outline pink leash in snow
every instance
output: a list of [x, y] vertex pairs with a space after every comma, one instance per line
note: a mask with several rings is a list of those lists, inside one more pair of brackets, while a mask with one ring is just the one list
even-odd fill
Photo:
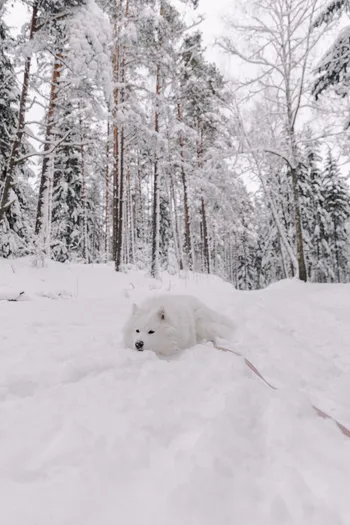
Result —
[[[277, 387], [274, 386], [267, 381], [253, 364], [248, 359], [244, 357], [238, 352], [234, 350], [221, 346], [219, 346], [214, 343], [215, 348], [221, 351], [225, 352], [229, 352], [234, 354], [239, 357], [243, 358], [246, 365], [250, 370], [270, 388], [277, 391]], [[338, 427], [344, 435], [348, 438], [350, 438], [350, 430], [339, 422], [334, 418], [317, 407], [313, 405], [312, 406], [319, 417], [326, 419], [332, 420]]]

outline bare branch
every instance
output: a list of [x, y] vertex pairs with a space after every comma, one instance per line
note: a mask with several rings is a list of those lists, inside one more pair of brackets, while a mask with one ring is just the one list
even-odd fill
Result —
[[57, 148], [60, 145], [66, 140], [71, 133], [71, 131], [68, 131], [61, 140], [57, 141], [53, 147], [49, 150], [42, 152], [43, 153], [38, 152], [27, 154], [16, 159], [13, 165], [17, 165], [23, 162], [23, 161], [36, 156], [41, 157], [47, 157], [53, 153]]
[[258, 65], [266, 67], [267, 66], [278, 72], [279, 74], [283, 76], [283, 72], [277, 65], [263, 57], [255, 58], [245, 55], [239, 51], [229, 38], [225, 37], [220, 41], [217, 42], [217, 45], [226, 52], [240, 58], [245, 62], [254, 65]]

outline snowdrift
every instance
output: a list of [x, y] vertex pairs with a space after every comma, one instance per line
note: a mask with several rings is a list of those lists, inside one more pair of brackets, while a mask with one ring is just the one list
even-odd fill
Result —
[[[286, 281], [257, 292], [239, 292], [218, 278], [192, 275], [180, 277], [164, 274], [161, 281], [154, 281], [142, 273], [116, 274], [110, 265], [91, 266], [50, 264], [44, 269], [32, 268], [30, 259], [0, 262], [0, 345], [0, 520], [7, 525], [140, 525], [230, 525], [237, 523], [248, 525], [348, 525], [350, 513], [349, 491], [350, 443], [333, 422], [320, 419], [312, 408], [313, 403], [350, 427], [350, 321], [350, 287], [346, 285], [315, 285]], [[190, 293], [234, 319], [238, 327], [233, 347], [252, 361], [278, 391], [270, 390], [234, 355], [217, 351], [210, 344], [198, 346], [169, 361], [159, 359], [151, 352], [137, 353], [121, 347], [121, 330], [132, 303], [159, 291], [165, 293]], [[23, 291], [25, 296], [19, 302], [7, 301]]]

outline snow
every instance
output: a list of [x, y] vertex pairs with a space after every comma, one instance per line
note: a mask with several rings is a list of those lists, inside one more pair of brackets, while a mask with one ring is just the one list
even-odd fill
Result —
[[[162, 274], [162, 281], [154, 281], [140, 271], [117, 275], [110, 265], [93, 266], [49, 264], [47, 268], [34, 268], [28, 258], [10, 262], [0, 261], [0, 300], [26, 292], [19, 302], [0, 301], [0, 519], [7, 525], [110, 525], [118, 523], [125, 525], [226, 525], [236, 523], [247, 525], [348, 525], [350, 514], [349, 490], [350, 442], [331, 421], [320, 419], [312, 408], [312, 402], [350, 428], [349, 285], [311, 285], [287, 280], [255, 292], [239, 292], [219, 278], [193, 275], [179, 277]], [[170, 360], [159, 359], [151, 352], [138, 353], [121, 347], [121, 330], [133, 303], [160, 291], [171, 293], [190, 293], [234, 319], [238, 329], [231, 347], [245, 355], [279, 391], [272, 391], [249, 370], [240, 357], [214, 349], [210, 344], [198, 346]]]

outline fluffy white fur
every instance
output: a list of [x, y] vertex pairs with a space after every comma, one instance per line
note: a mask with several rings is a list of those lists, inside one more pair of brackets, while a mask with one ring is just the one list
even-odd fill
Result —
[[173, 295], [168, 294], [148, 299], [138, 306], [134, 303], [131, 315], [124, 329], [124, 342], [127, 347], [139, 350], [151, 350], [160, 355], [166, 356], [174, 354], [178, 350], [188, 348], [204, 341], [214, 341], [218, 338], [229, 338], [234, 326], [230, 320], [207, 307], [193, 296]]

